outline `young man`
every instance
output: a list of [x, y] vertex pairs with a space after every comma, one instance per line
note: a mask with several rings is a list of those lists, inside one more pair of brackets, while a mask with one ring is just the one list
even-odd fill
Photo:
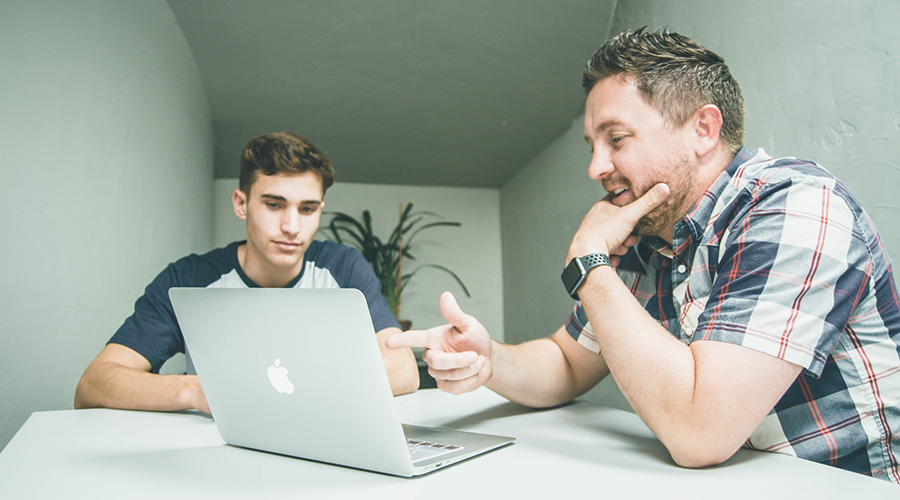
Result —
[[440, 307], [450, 325], [393, 336], [388, 347], [422, 346], [432, 374], [445, 392], [462, 393], [483, 385], [518, 403], [538, 407], [557, 406], [581, 394], [611, 373], [633, 408], [682, 466], [699, 467], [725, 462], [741, 445], [800, 457], [900, 483], [900, 306], [889, 259], [873, 223], [848, 189], [818, 164], [793, 158], [772, 159], [763, 152], [743, 149], [743, 97], [721, 58], [689, 39], [667, 31], [642, 31], [622, 33], [597, 51], [583, 73], [587, 94], [584, 131], [593, 156], [587, 173], [610, 193], [590, 210], [570, 244], [563, 279], [566, 290], [579, 301], [569, 321], [551, 337], [513, 346], [493, 342], [476, 319], [462, 313], [451, 294], [442, 295]]
[[416, 391], [419, 382], [417, 366], [411, 349], [395, 351], [384, 348], [385, 339], [400, 332], [398, 323], [380, 292], [380, 284], [371, 268], [356, 250], [339, 244], [314, 240], [324, 205], [324, 193], [334, 183], [334, 172], [329, 160], [303, 137], [288, 132], [268, 134], [251, 141], [241, 155], [240, 188], [234, 191], [232, 199], [236, 215], [246, 222], [247, 240], [230, 244], [201, 256], [191, 255], [169, 265], [147, 288], [144, 295], [136, 301], [135, 310], [85, 371], [76, 389], [75, 408], [102, 407], [166, 411], [193, 409], [210, 412], [197, 375], [158, 375], [159, 369], [165, 361], [178, 352], [184, 352], [184, 342], [168, 297], [168, 289], [174, 286], [224, 287], [358, 288], [366, 297], [394, 395]]

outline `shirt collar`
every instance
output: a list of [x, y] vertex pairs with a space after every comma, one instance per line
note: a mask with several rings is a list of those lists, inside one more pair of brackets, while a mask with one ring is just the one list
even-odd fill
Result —
[[695, 240], [700, 238], [709, 222], [714, 210], [721, 195], [732, 181], [740, 166], [755, 156], [743, 146], [726, 168], [703, 194], [684, 218], [676, 224], [672, 234], [676, 236], [686, 228]]

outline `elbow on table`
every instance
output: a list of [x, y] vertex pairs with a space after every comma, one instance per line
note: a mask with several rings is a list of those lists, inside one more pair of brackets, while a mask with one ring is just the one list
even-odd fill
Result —
[[97, 404], [91, 401], [87, 394], [89, 392], [83, 379], [79, 383], [76, 389], [73, 402], [73, 407], [76, 409], [81, 409], [94, 408], [98, 406]]
[[[555, 408], [567, 404], [573, 400], [576, 396], [565, 393], [552, 392], [544, 393], [510, 394], [494, 391], [510, 400], [514, 403], [530, 408], [539, 410]], [[494, 390], [489, 385], [488, 389]]]
[[73, 400], [73, 407], [76, 409], [88, 409], [109, 407], [110, 403], [107, 391], [106, 393], [102, 381], [102, 377], [99, 376], [95, 367], [89, 365], [85, 371], [77, 384]]
[[666, 446], [674, 462], [681, 467], [694, 469], [708, 467], [718, 465], [726, 461], [734, 455], [738, 448], [712, 443], [701, 444], [694, 442], [689, 443], [664, 443]]

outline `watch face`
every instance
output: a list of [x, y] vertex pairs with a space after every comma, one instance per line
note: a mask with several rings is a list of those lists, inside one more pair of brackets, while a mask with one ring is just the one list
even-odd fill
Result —
[[561, 278], [567, 291], [571, 296], [576, 290], [584, 275], [583, 269], [579, 260], [575, 257], [563, 271]]

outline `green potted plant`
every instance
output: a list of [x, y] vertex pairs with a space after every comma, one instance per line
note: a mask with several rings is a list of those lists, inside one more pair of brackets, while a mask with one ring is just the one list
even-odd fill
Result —
[[[451, 270], [443, 266], [435, 264], [424, 264], [407, 273], [403, 272], [404, 259], [416, 260], [411, 251], [413, 240], [422, 231], [437, 227], [458, 227], [462, 225], [458, 222], [444, 221], [435, 213], [424, 211], [412, 212], [413, 204], [408, 202], [405, 207], [401, 203], [399, 220], [388, 238], [384, 240], [375, 234], [372, 227], [372, 217], [369, 210], [363, 211], [362, 221], [342, 212], [326, 212], [331, 216], [324, 233], [329, 240], [350, 245], [356, 247], [370, 264], [381, 283], [382, 292], [394, 314], [399, 319], [402, 292], [413, 277], [424, 268], [431, 268], [440, 270], [451, 276], [459, 285], [468, 298], [470, 293], [460, 278]], [[404, 329], [408, 329], [410, 322], [401, 320]]]

